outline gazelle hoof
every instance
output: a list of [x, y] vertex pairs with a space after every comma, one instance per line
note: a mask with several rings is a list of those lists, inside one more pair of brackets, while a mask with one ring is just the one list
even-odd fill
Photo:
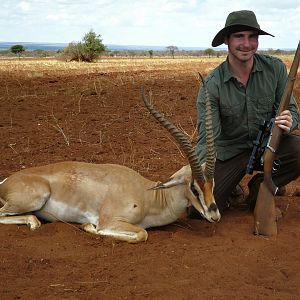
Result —
[[41, 226], [41, 222], [36, 218], [38, 217], [31, 215], [33, 216], [29, 216], [27, 221], [27, 225], [28, 225], [31, 231], [33, 231], [37, 229]]

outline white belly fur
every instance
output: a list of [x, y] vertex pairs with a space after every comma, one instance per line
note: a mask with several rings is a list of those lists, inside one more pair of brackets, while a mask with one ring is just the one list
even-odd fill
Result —
[[89, 223], [96, 225], [98, 224], [98, 216], [97, 212], [93, 209], [89, 209], [84, 211], [78, 208], [59, 201], [52, 198], [45, 203], [41, 210], [35, 212], [36, 216], [47, 221], [60, 221], [78, 223], [80, 224]]

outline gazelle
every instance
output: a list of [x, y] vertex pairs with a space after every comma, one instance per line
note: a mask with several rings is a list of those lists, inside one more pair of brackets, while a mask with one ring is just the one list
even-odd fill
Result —
[[184, 134], [152, 107], [142, 89], [142, 96], [145, 104], [149, 111], [171, 134], [178, 141], [190, 164], [183, 167], [169, 178], [166, 183], [156, 183], [145, 178], [133, 170], [124, 166], [112, 164], [92, 164], [81, 162], [64, 162], [25, 169], [15, 173], [0, 183], [0, 201], [3, 205], [0, 209], [0, 224], [27, 224], [33, 231], [42, 225], [38, 218], [48, 221], [61, 220], [65, 222], [79, 223], [85, 232], [107, 236], [133, 243], [147, 240], [148, 235], [145, 228], [165, 225], [171, 223], [180, 217], [190, 203], [201, 213], [204, 218], [211, 222], [219, 221], [220, 215], [213, 194], [214, 183], [213, 178], [215, 161], [209, 101], [207, 101], [207, 158], [204, 167], [200, 165], [196, 154], [189, 140]]

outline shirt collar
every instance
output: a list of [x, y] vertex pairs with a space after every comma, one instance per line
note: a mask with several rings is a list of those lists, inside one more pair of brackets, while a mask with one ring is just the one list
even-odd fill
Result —
[[[231, 79], [231, 78], [235, 78], [233, 74], [231, 72], [229, 68], [228, 57], [224, 63], [224, 83], [225, 83]], [[258, 58], [257, 54], [255, 54], [254, 57], [254, 63], [252, 71], [252, 73], [260, 71], [264, 71], [263, 70], [261, 63]]]

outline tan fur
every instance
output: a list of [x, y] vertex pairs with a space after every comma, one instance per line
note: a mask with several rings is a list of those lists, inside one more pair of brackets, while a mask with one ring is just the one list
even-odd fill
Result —
[[61, 220], [67, 222], [83, 224], [82, 228], [88, 232], [111, 237], [133, 243], [147, 240], [147, 234], [145, 228], [165, 225], [174, 221], [181, 216], [190, 201], [202, 212], [209, 221], [217, 221], [221, 218], [218, 211], [208, 213], [207, 209], [203, 208], [203, 198], [200, 202], [190, 190], [191, 176], [191, 170], [187, 165], [173, 175], [168, 188], [150, 189], [158, 184], [143, 177], [133, 170], [124, 166], [109, 164], [92, 164], [80, 162], [62, 162], [54, 164], [26, 169], [20, 171], [12, 175], [0, 184], [0, 201], [4, 204], [0, 211], [0, 224], [28, 224], [32, 230], [39, 227], [40, 223], [36, 217], [49, 221]]

